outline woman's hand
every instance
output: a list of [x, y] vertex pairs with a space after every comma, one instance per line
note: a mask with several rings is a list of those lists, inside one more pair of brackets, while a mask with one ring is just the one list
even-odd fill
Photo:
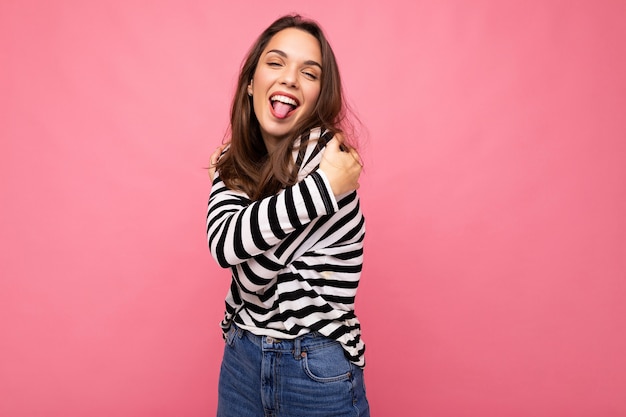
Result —
[[222, 144], [217, 148], [211, 156], [210, 159], [210, 164], [208, 170], [209, 176], [211, 180], [211, 182], [213, 182], [216, 170], [216, 165], [220, 158], [224, 150], [228, 145], [229, 144]]
[[337, 196], [353, 191], [359, 188], [358, 180], [362, 169], [362, 164], [360, 156], [354, 148], [350, 148], [343, 143], [343, 137], [339, 135], [335, 135], [335, 140], [330, 140], [325, 147], [324, 154], [319, 169], [322, 170], [328, 179], [334, 195]]

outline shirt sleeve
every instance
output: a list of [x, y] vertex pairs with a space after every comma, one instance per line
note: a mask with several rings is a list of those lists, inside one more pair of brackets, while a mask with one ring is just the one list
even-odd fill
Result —
[[228, 189], [216, 173], [210, 197], [206, 224], [208, 244], [212, 255], [223, 268], [235, 266], [255, 258], [246, 269], [255, 266], [267, 271], [277, 271], [283, 266], [276, 256], [267, 257], [259, 256], [280, 244], [293, 233], [306, 227], [310, 222], [319, 217], [332, 214], [338, 210], [338, 204], [333, 194], [327, 178], [323, 172], [318, 170], [310, 174], [297, 184], [286, 188], [276, 195], [252, 202], [244, 192]]

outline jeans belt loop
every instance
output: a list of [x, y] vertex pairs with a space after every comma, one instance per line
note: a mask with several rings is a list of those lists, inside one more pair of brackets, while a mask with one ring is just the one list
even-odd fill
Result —
[[301, 358], [301, 351], [302, 353], [301, 346], [301, 339], [302, 338], [298, 337], [294, 340], [294, 357], [296, 360], [300, 360]]

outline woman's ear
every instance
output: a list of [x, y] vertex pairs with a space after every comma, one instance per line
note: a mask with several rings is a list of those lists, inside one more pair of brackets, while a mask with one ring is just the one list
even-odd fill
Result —
[[248, 84], [247, 91], [249, 96], [252, 96], [253, 94], [253, 80], [250, 80], [250, 83]]

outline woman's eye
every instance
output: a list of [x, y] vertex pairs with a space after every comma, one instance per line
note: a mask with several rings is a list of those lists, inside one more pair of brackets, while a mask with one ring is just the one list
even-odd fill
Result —
[[281, 65], [280, 63], [276, 62], [269, 62], [268, 65], [273, 67], [277, 67]]
[[307, 77], [312, 80], [316, 80], [317, 79], [317, 75], [313, 73], [305, 71], [304, 74]]

